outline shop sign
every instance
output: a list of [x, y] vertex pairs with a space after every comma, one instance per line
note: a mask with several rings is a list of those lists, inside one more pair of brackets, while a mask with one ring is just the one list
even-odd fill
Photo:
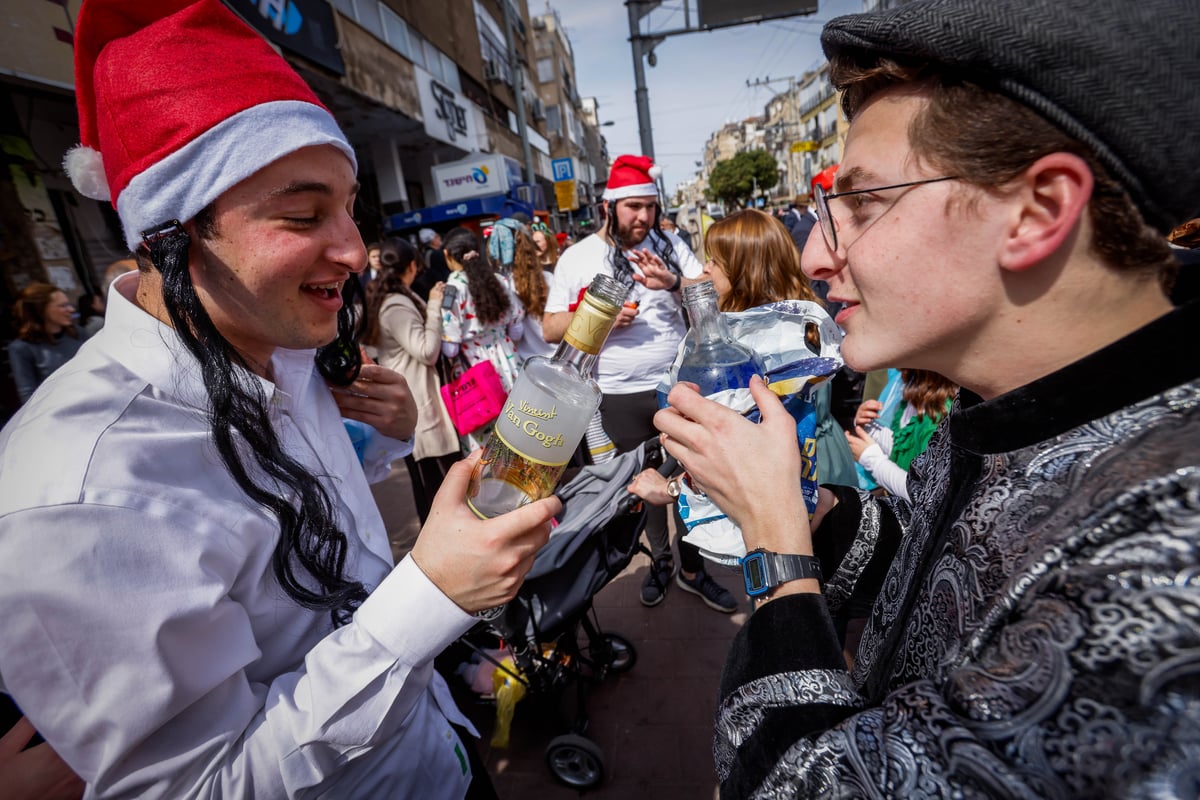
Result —
[[345, 73], [344, 63], [337, 47], [337, 36], [332, 7], [328, 0], [224, 0], [226, 4], [250, 25], [275, 44], [322, 66], [340, 75]]
[[426, 134], [433, 138], [467, 151], [479, 151], [478, 132], [480, 128], [477, 109], [472, 101], [436, 79], [429, 73], [418, 67], [414, 67], [420, 101], [421, 111], [424, 121]]

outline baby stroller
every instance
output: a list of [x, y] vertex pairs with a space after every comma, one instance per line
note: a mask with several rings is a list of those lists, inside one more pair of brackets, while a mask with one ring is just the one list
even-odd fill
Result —
[[[547, 544], [538, 553], [521, 589], [498, 618], [480, 623], [460, 639], [479, 659], [520, 683], [527, 698], [550, 702], [568, 731], [551, 739], [544, 756], [550, 773], [563, 784], [580, 790], [595, 787], [605, 779], [605, 762], [600, 748], [584, 735], [589, 727], [585, 701], [588, 689], [603, 682], [608, 675], [626, 672], [637, 662], [635, 645], [620, 634], [601, 630], [592, 603], [594, 595], [626, 568], [639, 548], [648, 553], [638, 542], [647, 515], [639, 499], [625, 490], [632, 478], [649, 464], [662, 462], [657, 439], [603, 464], [584, 467], [556, 492], [565, 505]], [[575, 687], [574, 714], [567, 716], [560, 711], [567, 688]], [[511, 654], [511, 661], [502, 664], [497, 657], [497, 646]], [[658, 468], [665, 475], [675, 466], [670, 458]]]

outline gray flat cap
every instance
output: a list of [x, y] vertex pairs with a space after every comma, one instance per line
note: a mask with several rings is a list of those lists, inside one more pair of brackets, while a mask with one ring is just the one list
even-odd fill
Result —
[[1193, 0], [921, 0], [888, 11], [839, 17], [826, 24], [821, 39], [827, 57], [851, 48], [875, 54], [918, 58], [961, 70], [972, 80], [1022, 102], [1088, 146], [1125, 187], [1149, 224], [1164, 232], [1200, 214], [1200, 6]]

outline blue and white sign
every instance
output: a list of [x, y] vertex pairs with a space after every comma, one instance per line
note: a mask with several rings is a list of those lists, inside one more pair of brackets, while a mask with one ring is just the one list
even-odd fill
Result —
[[563, 158], [559, 159], [553, 159], [551, 163], [553, 178], [554, 182], [566, 181], [575, 179], [575, 174], [573, 162], [572, 158]]

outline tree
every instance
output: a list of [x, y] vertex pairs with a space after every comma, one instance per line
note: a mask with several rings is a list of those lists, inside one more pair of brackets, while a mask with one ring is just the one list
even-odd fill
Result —
[[738, 153], [731, 159], [718, 162], [710, 174], [708, 184], [708, 195], [710, 199], [731, 205], [747, 206], [757, 193], [761, 195], [771, 190], [778, 183], [778, 167], [774, 158], [766, 150], [757, 149]]

